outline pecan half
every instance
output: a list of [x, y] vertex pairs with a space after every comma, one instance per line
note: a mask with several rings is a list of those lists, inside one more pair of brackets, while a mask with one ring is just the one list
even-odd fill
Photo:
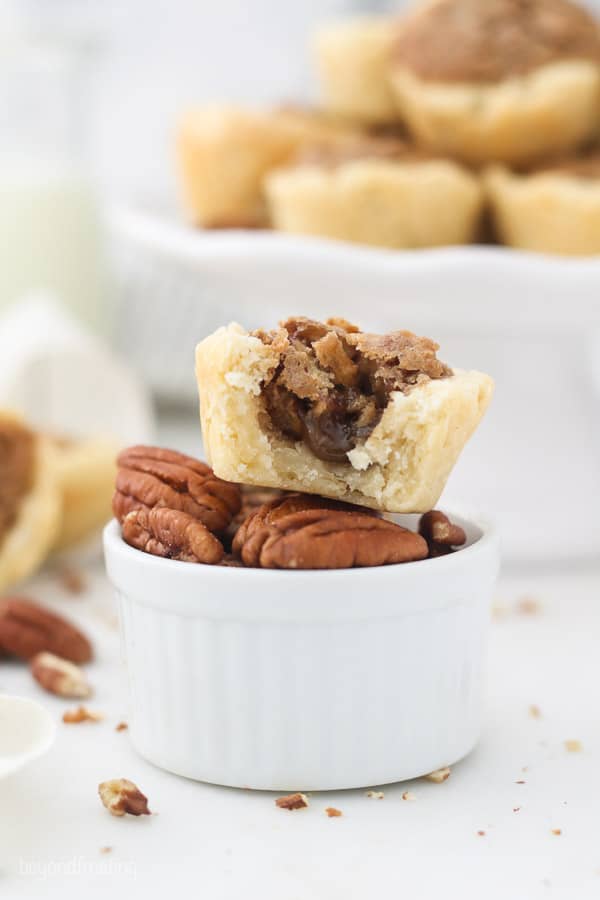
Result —
[[157, 507], [150, 509], [141, 508], [132, 511], [125, 516], [122, 523], [122, 535], [124, 540], [133, 547], [156, 556], [183, 561], [216, 565], [221, 561], [224, 555], [224, 549], [220, 542], [202, 522], [187, 513], [163, 507]]
[[226, 548], [231, 549], [232, 543], [239, 528], [248, 517], [260, 507], [265, 504], [283, 496], [283, 492], [277, 489], [240, 485], [241, 497], [241, 503], [240, 510], [233, 518], [225, 531], [220, 536]]
[[210, 467], [200, 461], [173, 450], [143, 446], [134, 446], [123, 451], [117, 458], [118, 470], [113, 505], [114, 516], [121, 522], [133, 509], [163, 507], [186, 513], [201, 522], [212, 531], [221, 531], [226, 528], [235, 514], [239, 511], [241, 503], [239, 487], [216, 477]]
[[343, 504], [335, 504], [317, 497], [308, 498], [303, 495], [293, 495], [260, 508], [241, 528], [233, 542], [245, 565], [268, 568], [301, 569], [330, 569], [384, 565], [424, 559], [429, 551], [424, 538], [400, 526]]
[[103, 805], [114, 816], [121, 817], [127, 814], [136, 816], [145, 815], [150, 815], [147, 798], [134, 783], [123, 778], [106, 781], [100, 784], [98, 788], [99, 795]]
[[32, 658], [30, 665], [30, 670], [33, 677], [45, 690], [56, 695], [69, 698], [86, 698], [90, 696], [91, 689], [82, 670], [76, 665], [51, 653], [43, 652]]
[[465, 544], [467, 537], [463, 528], [452, 523], [444, 513], [438, 510], [432, 510], [422, 516], [419, 523], [419, 533], [426, 539], [429, 549], [429, 556], [433, 558], [451, 553], [454, 548]]
[[75, 663], [86, 663], [92, 658], [92, 649], [89, 641], [77, 628], [65, 619], [25, 598], [12, 597], [0, 600], [0, 647], [11, 655], [28, 660], [40, 652], [47, 651]]

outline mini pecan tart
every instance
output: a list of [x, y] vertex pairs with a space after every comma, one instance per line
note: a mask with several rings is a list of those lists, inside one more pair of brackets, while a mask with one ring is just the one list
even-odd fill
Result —
[[113, 498], [113, 511], [116, 518], [122, 523], [127, 514], [138, 509], [148, 510], [158, 507], [183, 512], [204, 524], [210, 531], [219, 532], [225, 529], [240, 509], [241, 503], [240, 490], [237, 485], [228, 483], [215, 476], [213, 470], [203, 462], [174, 450], [144, 446], [135, 446], [122, 451], [117, 458], [118, 467], [115, 492]]
[[504, 243], [517, 248], [545, 253], [579, 256], [600, 254], [600, 150], [594, 150], [584, 155], [576, 156], [526, 172], [517, 174], [499, 166], [488, 169], [485, 180], [497, 234]]
[[424, 538], [394, 523], [348, 505], [299, 494], [295, 494], [266, 504], [251, 515], [239, 530], [234, 540], [234, 550], [247, 566], [286, 569], [332, 569], [375, 566], [424, 559], [428, 554], [428, 547]]
[[414, 248], [469, 243], [475, 238], [483, 203], [483, 194], [479, 178], [455, 162], [426, 156], [399, 139], [364, 137], [336, 145], [314, 145], [291, 164], [270, 174], [266, 180], [266, 190], [272, 222], [275, 228], [287, 232], [312, 235], [389, 248]]
[[335, 139], [342, 128], [317, 112], [287, 109], [269, 111], [247, 110], [235, 106], [213, 105], [191, 111], [180, 123], [177, 141], [180, 177], [184, 201], [194, 224], [210, 228], [254, 228], [269, 225], [263, 191], [263, 178], [272, 169], [286, 162], [305, 141], [328, 136]]
[[394, 33], [391, 20], [381, 17], [357, 19], [334, 24], [321, 28], [315, 36], [314, 49], [324, 105], [333, 113], [363, 122], [388, 122], [398, 118], [398, 106], [389, 80], [389, 60], [394, 38]]
[[111, 441], [98, 438], [90, 438], [78, 440], [65, 438], [50, 438], [56, 452], [57, 475], [62, 495], [62, 507], [63, 511], [60, 530], [53, 549], [64, 550], [86, 539], [107, 522], [111, 514], [111, 500], [114, 488], [118, 447]]
[[61, 498], [57, 480], [55, 452], [47, 440], [29, 429], [18, 417], [0, 412], [0, 590], [26, 577], [35, 571], [47, 555], [58, 534], [61, 516]]
[[202, 427], [206, 451], [219, 476], [238, 482], [301, 491], [393, 512], [425, 512], [433, 508], [462, 449], [479, 422], [491, 398], [493, 383], [488, 375], [451, 369], [437, 358], [437, 343], [402, 330], [386, 335], [367, 334], [342, 319], [322, 323], [303, 318], [290, 318], [274, 331], [249, 333], [236, 324], [220, 329], [197, 346], [196, 357]]
[[567, 0], [436, 0], [418, 6], [397, 23], [391, 63], [391, 80], [408, 127], [422, 145], [476, 164], [497, 161], [513, 164], [528, 163], [551, 154], [571, 151], [589, 137], [597, 128], [600, 93], [600, 30], [591, 13]]

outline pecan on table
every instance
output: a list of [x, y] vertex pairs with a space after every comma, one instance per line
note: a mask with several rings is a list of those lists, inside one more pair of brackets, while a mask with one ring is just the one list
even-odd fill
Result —
[[19, 597], [9, 597], [0, 600], [0, 648], [9, 654], [28, 660], [40, 653], [46, 651], [74, 663], [86, 663], [92, 658], [92, 649], [89, 641], [78, 629], [64, 618], [25, 598]]
[[122, 523], [122, 535], [126, 543], [149, 554], [182, 561], [217, 565], [225, 554], [221, 543], [202, 522], [188, 513], [163, 507], [155, 507], [151, 509], [142, 508], [133, 510], [126, 515]]
[[424, 538], [398, 525], [352, 507], [302, 495], [293, 495], [259, 509], [239, 530], [233, 546], [247, 566], [288, 569], [331, 569], [373, 566], [412, 561], [426, 558], [428, 551]]
[[113, 513], [121, 523], [127, 514], [136, 509], [162, 507], [186, 513], [202, 523], [212, 531], [218, 532], [224, 530], [239, 510], [241, 503], [239, 487], [218, 478], [209, 466], [202, 462], [173, 450], [143, 446], [134, 446], [123, 451], [117, 458], [118, 469], [115, 493], [113, 497]]
[[456, 548], [464, 545], [467, 538], [463, 528], [451, 522], [449, 518], [442, 512], [438, 510], [432, 510], [421, 517], [418, 528], [419, 532], [426, 540], [429, 548], [429, 557], [433, 558], [449, 554]]

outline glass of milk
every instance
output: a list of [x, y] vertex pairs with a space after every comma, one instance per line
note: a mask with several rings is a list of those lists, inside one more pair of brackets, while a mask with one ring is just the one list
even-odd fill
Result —
[[88, 154], [89, 117], [88, 76], [90, 53], [81, 42], [32, 31], [31, 27], [9, 28], [0, 20], [0, 312], [33, 292], [50, 292], [79, 320], [103, 332], [108, 324], [107, 284], [103, 262], [102, 230], [97, 199], [90, 173]]

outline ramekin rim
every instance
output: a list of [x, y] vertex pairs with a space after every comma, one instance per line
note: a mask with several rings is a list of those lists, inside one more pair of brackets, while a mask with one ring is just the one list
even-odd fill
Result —
[[465, 557], [472, 558], [486, 552], [491, 544], [498, 542], [498, 532], [495, 523], [490, 519], [470, 510], [452, 507], [444, 509], [451, 519], [455, 517], [475, 527], [481, 532], [481, 536], [467, 546], [447, 555], [409, 562], [367, 567], [324, 569], [302, 569], [292, 570], [210, 565], [199, 563], [189, 563], [165, 558], [146, 553], [128, 545], [122, 538], [118, 521], [112, 518], [103, 529], [103, 541], [104, 547], [132, 560], [139, 557], [140, 564], [153, 567], [158, 571], [177, 570], [182, 571], [182, 567], [205, 575], [208, 569], [212, 575], [218, 572], [228, 572], [236, 574], [222, 576], [232, 578], [251, 578], [255, 581], [269, 581], [275, 578], [298, 579], [316, 579], [339, 578], [342, 573], [352, 573], [353, 577], [374, 577], [374, 573], [404, 570], [414, 572], [416, 568], [425, 565], [429, 568], [434, 565], [438, 573], [445, 568], [451, 570], [465, 563]]

